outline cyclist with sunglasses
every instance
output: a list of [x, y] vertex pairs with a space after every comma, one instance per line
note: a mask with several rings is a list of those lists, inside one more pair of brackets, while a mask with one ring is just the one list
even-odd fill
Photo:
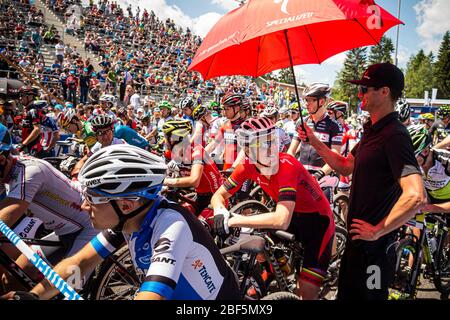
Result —
[[84, 164], [90, 156], [102, 148], [112, 145], [120, 144], [124, 144], [127, 142], [125, 140], [114, 137], [114, 119], [110, 116], [106, 114], [99, 114], [92, 119], [91, 124], [92, 130], [95, 134], [97, 141], [96, 143], [89, 151], [75, 166], [71, 173], [72, 178], [76, 178], [79, 172]]
[[[14, 229], [15, 225], [25, 214], [41, 220], [46, 228], [54, 232], [52, 239], [58, 238], [63, 244], [63, 250], [52, 255], [47, 250], [52, 248], [41, 248], [39, 252], [52, 264], [56, 263], [63, 257], [71, 256], [85, 245], [98, 233], [91, 224], [88, 213], [81, 208], [82, 202], [82, 195], [78, 188], [65, 176], [46, 161], [32, 157], [21, 156], [17, 157], [12, 155], [11, 137], [6, 128], [0, 124], [0, 189], [5, 192], [5, 196], [0, 205], [0, 219]], [[40, 272], [22, 255], [17, 261], [18, 265], [35, 280], [40, 280]], [[8, 282], [12, 280], [9, 275], [3, 274], [2, 278]]]
[[[318, 153], [332, 168], [342, 175], [352, 174], [352, 183], [347, 222], [349, 236], [341, 262], [338, 287], [338, 299], [347, 300], [386, 300], [388, 296], [388, 289], [393, 280], [396, 261], [395, 244], [398, 229], [414, 216], [425, 200], [424, 189], [420, 168], [414, 155], [414, 148], [406, 128], [398, 119], [398, 113], [394, 111], [397, 100], [401, 97], [404, 86], [404, 75], [400, 69], [388, 62], [369, 66], [360, 80], [352, 80], [351, 83], [359, 85], [359, 95], [362, 109], [370, 114], [370, 118], [364, 125], [364, 132], [361, 140], [346, 157], [333, 152], [324, 143], [320, 141], [308, 127], [299, 131], [299, 136], [303, 141], [307, 138]], [[367, 286], [373, 277], [376, 271], [379, 286]]]
[[[80, 173], [79, 179], [83, 187], [85, 200], [82, 207], [90, 214], [92, 223], [96, 228], [104, 230], [73, 257], [64, 260], [53, 269], [64, 279], [70, 277], [73, 266], [79, 267], [82, 275], [92, 270], [126, 242], [131, 253], [132, 263], [143, 281], [135, 297], [136, 300], [158, 300], [169, 299], [198, 300], [215, 300], [236, 299], [239, 295], [238, 285], [232, 270], [226, 263], [208, 232], [196, 217], [176, 203], [170, 202], [160, 195], [167, 167], [162, 159], [140, 148], [130, 145], [114, 145], [103, 148], [87, 160]], [[45, 280], [30, 291], [43, 299], [49, 299], [59, 292]]]
[[[329, 204], [317, 181], [313, 178], [299, 161], [289, 154], [279, 152], [278, 140], [273, 122], [266, 117], [247, 119], [236, 132], [238, 136], [238, 141], [245, 153], [245, 159], [243, 163], [239, 164], [231, 175], [213, 196], [211, 202], [214, 212], [214, 228], [216, 233], [220, 235], [228, 235], [231, 227], [243, 227], [267, 229], [279, 229], [286, 230], [294, 234], [297, 240], [301, 242], [305, 250], [304, 255], [303, 267], [299, 275], [297, 286], [297, 294], [304, 299], [318, 299], [318, 294], [329, 265], [335, 225]], [[247, 179], [251, 180], [259, 184], [263, 190], [277, 202], [275, 212], [249, 216], [231, 216], [226, 207], [226, 200], [234, 194]]]

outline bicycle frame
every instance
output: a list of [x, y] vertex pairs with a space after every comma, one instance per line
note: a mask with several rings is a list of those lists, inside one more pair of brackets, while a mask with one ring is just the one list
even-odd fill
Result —
[[415, 244], [414, 263], [411, 276], [408, 285], [408, 294], [415, 296], [419, 277], [422, 270], [422, 262], [429, 267], [433, 278], [439, 277], [439, 268], [436, 264], [435, 257], [435, 252], [432, 252], [432, 245], [431, 240], [433, 236], [431, 233], [436, 230], [437, 231], [436, 238], [441, 239], [446, 237], [448, 230], [446, 222], [437, 216], [432, 217], [438, 221], [434, 222], [427, 222], [426, 214], [423, 213], [416, 216], [415, 220], [410, 222], [406, 225], [413, 226], [421, 231], [420, 232], [419, 238], [413, 234], [406, 234], [406, 236], [414, 239]]
[[[34, 287], [37, 283], [30, 278], [16, 263], [13, 259], [6, 254], [0, 247], [0, 265], [4, 266], [7, 271], [27, 289], [29, 290]], [[30, 245], [49, 246], [61, 246], [62, 244], [61, 242], [27, 238], [21, 239], [26, 243]], [[0, 243], [11, 243], [6, 237], [2, 236], [0, 238]]]

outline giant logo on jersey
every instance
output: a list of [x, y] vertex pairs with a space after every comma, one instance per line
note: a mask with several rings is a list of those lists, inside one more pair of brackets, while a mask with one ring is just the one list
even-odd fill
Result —
[[169, 239], [165, 238], [161, 238], [155, 243], [154, 248], [154, 252], [158, 254], [161, 253], [165, 252], [169, 250], [171, 245], [171, 241]]

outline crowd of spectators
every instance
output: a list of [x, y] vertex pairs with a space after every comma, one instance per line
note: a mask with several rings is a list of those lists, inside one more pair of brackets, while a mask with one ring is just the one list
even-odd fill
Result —
[[[295, 98], [292, 92], [280, 86], [273, 81], [263, 84], [259, 87], [253, 79], [241, 77], [221, 77], [204, 82], [198, 73], [186, 71], [197, 49], [201, 42], [201, 38], [193, 34], [190, 30], [179, 27], [170, 19], [160, 20], [153, 11], [128, 8], [124, 11], [115, 1], [101, 0], [96, 4], [91, 1], [89, 7], [82, 8], [77, 0], [48, 0], [49, 7], [64, 20], [78, 26], [74, 32], [84, 43], [86, 49], [99, 55], [101, 69], [96, 71], [88, 59], [83, 59], [76, 47], [65, 44], [54, 26], [47, 26], [43, 20], [43, 14], [26, 0], [4, 0], [1, 5], [5, 13], [0, 20], [0, 39], [5, 40], [0, 46], [3, 54], [11, 59], [23, 68], [58, 97], [75, 105], [98, 104], [100, 97], [104, 94], [111, 94], [117, 97], [118, 105], [126, 107], [131, 104], [136, 110], [143, 106], [154, 106], [159, 100], [168, 100], [176, 105], [181, 97], [189, 94], [197, 96], [204, 100], [219, 99], [225, 93], [231, 91], [242, 93], [257, 104], [263, 101], [281, 107], [289, 105]], [[40, 48], [44, 42], [50, 44], [55, 54], [55, 60], [50, 66], [45, 64]], [[14, 13], [19, 18], [14, 20], [6, 18]]]

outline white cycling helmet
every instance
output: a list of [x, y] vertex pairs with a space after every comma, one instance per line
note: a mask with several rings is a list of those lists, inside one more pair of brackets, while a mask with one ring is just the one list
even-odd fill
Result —
[[110, 115], [106, 114], [98, 114], [93, 118], [91, 122], [93, 132], [94, 131], [95, 132], [100, 129], [102, 129], [109, 128], [113, 126], [115, 121]]
[[99, 99], [99, 101], [105, 101], [112, 104], [113, 105], [115, 104], [116, 100], [116, 99], [113, 95], [107, 94], [103, 94]]
[[270, 107], [265, 108], [263, 112], [262, 111], [261, 116], [265, 117], [269, 117], [276, 116], [278, 115], [278, 111], [274, 106], [270, 106]]
[[62, 128], [66, 128], [71, 122], [73, 119], [77, 117], [75, 109], [69, 108], [62, 114], [62, 115], [59, 120]]
[[152, 199], [157, 197], [164, 181], [167, 167], [163, 159], [143, 149], [127, 144], [119, 144], [102, 148], [90, 157], [83, 166], [78, 177], [79, 181], [84, 188], [91, 190], [105, 198], [109, 201], [126, 197], [138, 197]]
[[304, 97], [325, 98], [330, 96], [331, 90], [331, 89], [328, 84], [320, 83], [314, 83], [309, 86], [306, 87], [303, 92], [303, 97]]

